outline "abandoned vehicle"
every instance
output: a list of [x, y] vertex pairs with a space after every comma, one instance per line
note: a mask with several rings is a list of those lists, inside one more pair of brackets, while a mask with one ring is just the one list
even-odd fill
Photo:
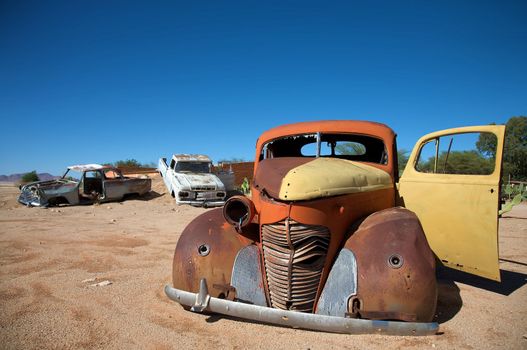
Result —
[[69, 166], [66, 172], [60, 179], [45, 181], [39, 181], [26, 184], [20, 187], [21, 192], [18, 198], [19, 203], [29, 206], [38, 206], [43, 207], [62, 204], [83, 204], [97, 202], [117, 201], [129, 196], [147, 194], [151, 189], [151, 179], [146, 177], [137, 178], [127, 177], [123, 176], [120, 170], [111, 166], [105, 166], [97, 164], [87, 164]]
[[[182, 233], [177, 244], [173, 261], [173, 286], [164, 286], [168, 297], [195, 312], [209, 312], [291, 327], [341, 333], [377, 333], [403, 335], [426, 335], [438, 332], [438, 324], [434, 320], [437, 302], [436, 263], [445, 266], [499, 281], [497, 225], [504, 126], [463, 127], [429, 134], [417, 141], [401, 177], [398, 173], [396, 135], [387, 125], [363, 121], [321, 121], [286, 125], [264, 132], [257, 142], [252, 197], [238, 196], [230, 198], [222, 208], [206, 212], [192, 221]], [[492, 154], [478, 153], [471, 148], [482, 134], [493, 139], [496, 149]], [[482, 168], [476, 171], [463, 161], [468, 155], [478, 160]]]
[[168, 166], [166, 162], [166, 158], [159, 158], [158, 170], [161, 175], [169, 193], [175, 198], [177, 204], [189, 204], [195, 206], [212, 207], [217, 206], [221, 206], [225, 203], [226, 193], [226, 189], [223, 183], [216, 175], [212, 173], [212, 161], [207, 155], [174, 154]]

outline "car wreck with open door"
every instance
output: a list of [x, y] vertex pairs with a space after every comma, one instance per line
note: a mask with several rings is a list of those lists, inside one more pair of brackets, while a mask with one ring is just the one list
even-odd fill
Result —
[[[254, 177], [250, 197], [238, 196], [230, 198], [222, 209], [211, 210], [194, 219], [185, 229], [178, 240], [173, 262], [173, 286], [165, 286], [166, 296], [195, 312], [213, 312], [256, 321], [299, 328], [342, 333], [377, 333], [403, 335], [424, 335], [437, 333], [438, 325], [434, 320], [437, 301], [436, 263], [499, 281], [497, 228], [501, 164], [505, 128], [501, 126], [486, 126], [451, 129], [427, 135], [418, 141], [400, 178], [398, 173], [396, 135], [387, 125], [362, 121], [321, 121], [286, 125], [264, 132], [257, 142]], [[481, 133], [492, 136], [496, 152], [484, 154], [469, 149]], [[478, 163], [469, 167], [467, 159]]]
[[121, 172], [118, 168], [96, 164], [87, 164], [69, 166], [63, 176], [59, 179], [46, 181], [39, 181], [26, 184], [20, 187], [21, 192], [18, 198], [19, 202], [27, 206], [45, 207], [62, 204], [68, 204], [72, 205], [81, 204], [87, 204], [97, 202], [118, 201], [130, 196], [141, 196], [151, 191], [151, 179], [144, 176], [137, 178], [123, 176]]

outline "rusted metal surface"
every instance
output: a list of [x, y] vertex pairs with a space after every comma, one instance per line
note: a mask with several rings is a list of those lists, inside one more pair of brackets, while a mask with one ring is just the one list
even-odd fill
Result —
[[312, 158], [284, 157], [282, 158], [268, 159], [261, 161], [255, 172], [253, 186], [258, 191], [264, 190], [271, 198], [278, 198], [283, 179], [289, 171], [303, 164], [305, 164], [313, 160]]
[[433, 319], [437, 298], [437, 290], [435, 274], [435, 263], [434, 256], [427, 242], [417, 217], [411, 212], [403, 208], [392, 208], [374, 214], [365, 219], [345, 244], [356, 256], [358, 267], [358, 288], [357, 297], [360, 303], [360, 307], [357, 311], [361, 317], [376, 319], [396, 319], [410, 321], [428, 322]]
[[182, 233], [177, 245], [173, 262], [173, 281], [175, 288], [195, 292], [199, 291], [199, 282], [201, 278], [206, 278], [209, 283], [211, 295], [216, 296], [228, 297], [225, 293], [225, 288], [215, 288], [214, 285], [221, 286], [230, 286], [231, 276], [234, 262], [237, 254], [244, 247], [254, 243], [258, 236], [258, 229], [256, 225], [250, 225], [244, 228], [242, 232], [238, 233], [233, 226], [228, 224], [223, 217], [221, 208], [217, 208], [206, 212], [192, 221]]
[[[27, 184], [21, 187], [21, 193], [17, 201], [28, 206], [40, 206], [44, 207], [49, 205], [64, 204], [69, 204], [73, 205], [82, 203], [103, 202], [121, 200], [127, 195], [143, 195], [151, 190], [151, 179], [146, 177], [136, 178], [131, 178], [123, 176], [117, 168], [95, 164], [88, 164], [70, 166], [62, 178], [56, 180], [44, 181], [40, 181]], [[71, 178], [69, 175], [71, 171], [81, 172], [80, 179]], [[91, 173], [90, 177], [86, 176], [87, 171]]]
[[271, 306], [286, 310], [295, 310], [305, 312], [313, 312], [316, 294], [320, 283], [330, 238], [329, 230], [324, 226], [305, 225], [288, 218], [278, 223], [262, 225], [262, 242], [266, 273], [270, 296]]
[[122, 166], [117, 167], [121, 172], [124, 175], [128, 175], [147, 174], [153, 174], [157, 173], [157, 168], [143, 167]]
[[320, 121], [306, 122], [284, 125], [270, 129], [262, 134], [257, 141], [255, 160], [255, 174], [258, 169], [264, 144], [272, 140], [289, 135], [294, 135], [314, 133], [353, 133], [359, 135], [371, 135], [384, 141], [386, 150], [388, 163], [384, 165], [375, 165], [389, 173], [395, 178], [395, 167], [397, 155], [394, 145], [395, 141], [395, 134], [393, 130], [384, 124], [366, 121], [338, 120]]
[[[257, 196], [253, 197], [260, 209], [259, 222], [262, 226], [262, 237], [260, 237], [259, 226], [253, 223], [243, 227], [240, 236], [233, 225], [229, 225], [219, 209], [204, 214], [194, 220], [182, 234], [175, 252], [173, 273], [174, 285], [179, 289], [197, 291], [199, 278], [203, 277], [211, 281], [211, 285], [228, 285], [231, 277], [231, 272], [235, 257], [239, 250], [252, 243], [258, 246], [262, 255], [267, 261], [261, 271], [268, 271], [265, 277], [265, 288], [271, 301], [273, 298], [271, 292], [275, 294], [276, 306], [312, 312], [333, 262], [347, 234], [347, 229], [359, 218], [373, 212], [393, 206], [391, 189], [386, 189], [372, 197], [371, 193], [360, 193], [300, 203], [282, 203]], [[292, 277], [301, 280], [281, 290], [279, 286]], [[199, 254], [201, 246], [207, 246], [210, 253], [205, 256]], [[291, 277], [283, 278], [284, 269], [291, 272]], [[223, 292], [218, 289], [211, 292], [219, 295]], [[287, 235], [286, 220], [290, 228]], [[284, 257], [280, 261], [280, 253]], [[289, 264], [290, 260], [296, 263]]]
[[[387, 189], [379, 191], [353, 194], [297, 203], [284, 203], [273, 200], [259, 193], [253, 196], [253, 200], [259, 213], [259, 222], [262, 228], [262, 236], [265, 228], [281, 226], [288, 219], [301, 224], [306, 227], [326, 227], [330, 234], [329, 242], [324, 246], [326, 250], [320, 277], [316, 295], [313, 301], [315, 305], [321, 292], [334, 261], [348, 235], [348, 229], [355, 221], [370, 214], [393, 206], [393, 189]], [[286, 300], [286, 303], [291, 304], [293, 300]], [[267, 285], [268, 291], [272, 288]], [[285, 233], [283, 239], [287, 239]]]
[[226, 221], [230, 224], [234, 226], [239, 230], [243, 227], [245, 227], [251, 223], [256, 213], [256, 210], [253, 202], [248, 198], [244, 196], [233, 196], [226, 202], [223, 208], [223, 215]]
[[[385, 125], [366, 122], [331, 121], [294, 124], [273, 129], [263, 134], [258, 141], [251, 200], [245, 197], [235, 198], [221, 210], [210, 211], [195, 219], [182, 234], [175, 252], [173, 267], [174, 288], [165, 289], [170, 298], [199, 311], [217, 312], [243, 318], [303, 328], [346, 333], [386, 332], [390, 334], [434, 334], [438, 328], [436, 323], [413, 323], [430, 321], [434, 313], [437, 296], [433, 256], [416, 216], [404, 209], [394, 208], [396, 169], [395, 133]], [[375, 157], [374, 168], [362, 167], [367, 176], [375, 177], [381, 168], [385, 181], [384, 186], [362, 189], [364, 181], [358, 181], [353, 190], [340, 195], [324, 194], [315, 198], [287, 200], [280, 193], [285, 177], [301, 165], [310, 166], [314, 174], [324, 178], [325, 185], [332, 186], [331, 171], [315, 169], [333, 161], [311, 162], [320, 155], [320, 140], [340, 140], [338, 136], [350, 134], [373, 148], [373, 155], [358, 155], [369, 161]], [[317, 139], [317, 157], [306, 157], [301, 154], [302, 146]], [[357, 318], [410, 321], [411, 322], [368, 321]], [[344, 154], [338, 162], [359, 162], [347, 158]], [[329, 158], [336, 158], [334, 141]], [[341, 140], [352, 140], [353, 136], [344, 136]], [[309, 183], [315, 190], [317, 180]]]

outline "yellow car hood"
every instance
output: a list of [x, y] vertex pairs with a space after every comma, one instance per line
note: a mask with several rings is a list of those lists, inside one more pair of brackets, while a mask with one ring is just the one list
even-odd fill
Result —
[[394, 187], [390, 176], [387, 172], [363, 163], [335, 158], [300, 159], [296, 158], [276, 158], [261, 161], [257, 170], [255, 178], [255, 187], [264, 190], [273, 197], [285, 201], [291, 201], [308, 200], [345, 194], [364, 192]]

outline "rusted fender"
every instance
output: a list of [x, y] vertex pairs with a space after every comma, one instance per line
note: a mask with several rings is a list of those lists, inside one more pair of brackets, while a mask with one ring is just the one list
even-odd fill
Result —
[[257, 240], [258, 234], [258, 226], [253, 224], [245, 227], [238, 233], [232, 225], [226, 222], [222, 214], [222, 208], [210, 210], [194, 219], [183, 231], [176, 246], [173, 263], [173, 284], [175, 288], [196, 293], [199, 289], [200, 279], [205, 278], [209, 283], [211, 296], [232, 299], [234, 296], [230, 287], [231, 276], [235, 258], [239, 250]]
[[437, 302], [437, 286], [435, 274], [435, 259], [426, 239], [420, 223], [416, 215], [407, 209], [398, 207], [384, 210], [373, 214], [367, 217], [347, 241], [345, 247], [353, 251], [357, 260], [358, 278], [357, 282], [358, 288], [355, 300], [349, 301], [355, 304], [352, 313], [356, 313], [359, 317], [371, 319], [388, 319], [418, 322], [430, 322], [434, 316]]

